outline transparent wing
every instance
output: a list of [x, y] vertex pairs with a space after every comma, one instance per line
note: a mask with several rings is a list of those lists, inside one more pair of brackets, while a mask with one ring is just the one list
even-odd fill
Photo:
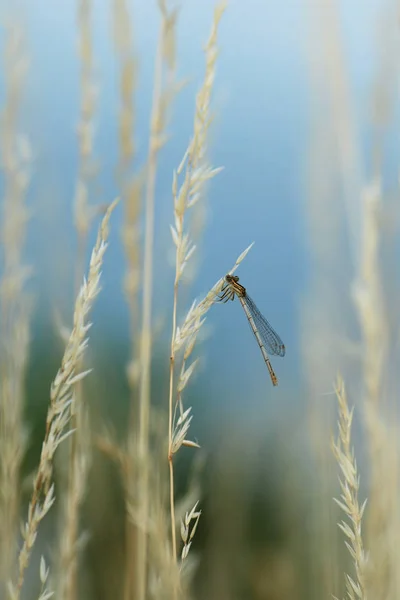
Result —
[[257, 329], [267, 350], [270, 354], [283, 357], [285, 354], [285, 346], [280, 337], [261, 313], [258, 309], [253, 300], [246, 294], [243, 298], [243, 300], [252, 316]]

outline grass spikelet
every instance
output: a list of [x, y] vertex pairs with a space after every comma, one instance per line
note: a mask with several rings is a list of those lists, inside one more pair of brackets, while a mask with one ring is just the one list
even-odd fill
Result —
[[181, 554], [182, 565], [183, 565], [188, 556], [191, 545], [197, 529], [201, 514], [201, 510], [197, 511], [198, 502], [196, 502], [191, 511], [185, 514], [185, 518], [181, 522], [181, 538], [183, 542], [183, 546]]
[[334, 499], [348, 518], [348, 521], [343, 521], [338, 525], [347, 539], [345, 544], [353, 560], [355, 571], [354, 580], [350, 575], [346, 575], [347, 596], [349, 600], [366, 600], [365, 571], [366, 560], [361, 529], [363, 515], [366, 505], [366, 501], [360, 506], [358, 498], [359, 486], [359, 479], [356, 462], [351, 444], [351, 430], [353, 415], [353, 410], [349, 410], [343, 381], [339, 376], [336, 387], [336, 395], [338, 400], [339, 410], [338, 427], [339, 431], [337, 440], [332, 443], [333, 452], [341, 471], [340, 486], [342, 491], [340, 499]]
[[16, 583], [12, 588], [12, 597], [19, 600], [27, 567], [38, 532], [39, 524], [49, 511], [55, 500], [54, 487], [52, 483], [54, 455], [58, 447], [73, 431], [68, 429], [73, 390], [71, 383], [76, 374], [76, 369], [82, 358], [88, 345], [88, 332], [92, 323], [87, 320], [94, 301], [100, 290], [100, 278], [104, 255], [107, 247], [108, 225], [111, 214], [117, 203], [116, 199], [109, 207], [100, 226], [96, 242], [91, 255], [88, 277], [84, 280], [76, 300], [73, 321], [73, 328], [62, 358], [61, 365], [51, 386], [50, 395], [50, 403], [47, 414], [46, 427], [38, 469], [34, 479], [33, 490], [29, 505], [27, 519], [22, 531], [23, 542], [18, 559], [18, 575]]

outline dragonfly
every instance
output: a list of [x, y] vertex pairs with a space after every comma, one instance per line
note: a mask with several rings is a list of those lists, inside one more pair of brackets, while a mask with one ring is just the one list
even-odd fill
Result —
[[280, 337], [261, 313], [254, 302], [248, 294], [245, 287], [239, 283], [239, 277], [228, 274], [225, 277], [225, 281], [218, 299], [225, 303], [237, 297], [239, 299], [258, 344], [264, 360], [268, 369], [273, 386], [278, 386], [278, 379], [273, 369], [268, 354], [282, 357], [285, 356], [286, 349]]

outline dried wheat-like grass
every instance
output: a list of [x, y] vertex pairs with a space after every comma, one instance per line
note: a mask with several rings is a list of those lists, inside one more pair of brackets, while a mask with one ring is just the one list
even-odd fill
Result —
[[[198, 444], [187, 438], [192, 418], [191, 414], [191, 407], [182, 412], [179, 411], [181, 400], [181, 394], [192, 372], [188, 368], [188, 374], [185, 378], [181, 378], [176, 391], [173, 413], [170, 424], [171, 429], [168, 448], [168, 456], [170, 467], [170, 491], [171, 523], [174, 546], [176, 550], [176, 533], [173, 469], [172, 461], [174, 456], [181, 446], [198, 447]], [[225, 281], [225, 275], [217, 282], [200, 302], [194, 302], [188, 312], [181, 327], [177, 327], [173, 336], [173, 352], [174, 360], [178, 350], [183, 349], [183, 360], [187, 359], [193, 351], [199, 331], [204, 323], [206, 314], [217, 300]], [[246, 256], [253, 244], [252, 244], [242, 252], [237, 259], [229, 274], [233, 274]], [[186, 560], [190, 547], [190, 545], [184, 556]], [[190, 538], [191, 543], [194, 533]]]
[[[78, 243], [78, 248], [75, 272], [76, 292], [78, 294], [80, 282], [84, 272], [84, 266], [89, 230], [98, 208], [90, 206], [90, 197], [95, 171], [93, 154], [95, 126], [94, 122], [98, 92], [94, 83], [93, 70], [93, 48], [91, 27], [92, 7], [92, 0], [79, 0], [78, 7], [79, 52], [81, 71], [81, 94], [80, 121], [78, 127], [78, 140], [79, 162], [74, 207], [74, 217]], [[71, 401], [71, 426], [76, 432], [70, 441], [68, 484], [63, 498], [64, 506], [61, 522], [62, 533], [59, 556], [58, 582], [57, 597], [61, 600], [74, 600], [77, 596], [77, 561], [79, 510], [86, 492], [86, 484], [90, 461], [90, 450], [88, 441], [90, 436], [88, 421], [87, 410], [83, 403], [82, 382], [75, 386]], [[78, 364], [77, 370], [83, 367]]]
[[[113, 16], [114, 44], [119, 66], [119, 94], [120, 100], [118, 120], [119, 163], [117, 173], [123, 201], [124, 215], [121, 233], [125, 252], [126, 266], [124, 277], [124, 290], [129, 313], [130, 341], [131, 346], [129, 360], [127, 367], [127, 377], [130, 390], [130, 406], [128, 451], [124, 460], [122, 472], [127, 505], [131, 504], [135, 496], [137, 484], [137, 471], [135, 467], [135, 453], [131, 443], [137, 428], [138, 413], [137, 402], [138, 383], [140, 375], [139, 348], [137, 332], [140, 320], [139, 305], [140, 277], [140, 223], [144, 177], [142, 172], [136, 173], [133, 168], [136, 150], [135, 141], [135, 107], [134, 100], [137, 84], [137, 61], [133, 49], [133, 29], [127, 0], [113, 0]], [[124, 597], [128, 600], [132, 597], [135, 586], [135, 538], [136, 526], [132, 521], [127, 510], [125, 530], [126, 534], [126, 549]]]
[[[176, 11], [168, 11], [165, 0], [158, 0], [161, 17], [161, 28], [155, 64], [149, 147], [147, 161], [145, 203], [145, 223], [144, 246], [142, 314], [140, 349], [139, 410], [139, 434], [138, 457], [139, 462], [138, 477], [139, 502], [143, 523], [147, 522], [149, 500], [148, 473], [147, 457], [148, 453], [151, 378], [152, 301], [153, 279], [154, 212], [155, 200], [155, 189], [158, 155], [167, 140], [168, 111], [176, 90], [174, 83], [175, 59], [175, 33]], [[146, 587], [147, 551], [147, 536], [144, 529], [138, 529], [137, 549], [136, 590], [138, 600], [144, 600]]]
[[339, 433], [336, 442], [332, 443], [333, 451], [341, 471], [340, 485], [342, 493], [340, 499], [335, 501], [348, 517], [349, 522], [343, 521], [338, 525], [348, 539], [345, 543], [353, 560], [355, 569], [355, 579], [347, 574], [346, 579], [347, 597], [351, 600], [366, 600], [365, 570], [366, 558], [361, 531], [361, 527], [366, 499], [360, 507], [358, 498], [359, 486], [359, 477], [354, 452], [351, 446], [351, 430], [353, 410], [349, 410], [343, 381], [339, 376], [336, 387], [336, 391], [339, 407], [339, 419], [338, 423]]
[[[125, 216], [122, 231], [122, 237], [127, 265], [124, 277], [124, 286], [125, 296], [129, 311], [131, 349], [129, 362], [127, 366], [127, 378], [131, 391], [133, 404], [135, 397], [134, 393], [137, 389], [140, 373], [138, 350], [137, 333], [139, 322], [139, 309], [140, 271], [140, 231], [141, 201], [143, 190], [144, 180], [143, 173], [131, 176], [122, 186], [122, 195], [124, 202]], [[131, 406], [131, 425], [136, 417], [133, 406]]]
[[[87, 408], [82, 405], [83, 398], [80, 390], [74, 389], [71, 398], [71, 417], [70, 428], [75, 432], [71, 439], [71, 451], [68, 485], [61, 499], [63, 503], [63, 513], [60, 526], [59, 555], [59, 561], [57, 575], [57, 598], [71, 600], [77, 597], [78, 557], [82, 550], [82, 546], [79, 536], [79, 526], [80, 508], [87, 492], [87, 480], [91, 459], [89, 415]], [[78, 363], [77, 368], [81, 368]]]
[[[308, 3], [313, 21], [313, 30], [308, 37], [312, 95], [312, 126], [309, 138], [311, 143], [308, 161], [310, 172], [310, 188], [307, 197], [308, 230], [306, 236], [310, 251], [310, 282], [303, 308], [303, 334], [302, 355], [305, 359], [310, 417], [309, 433], [315, 456], [319, 494], [312, 494], [312, 528], [310, 562], [310, 578], [317, 597], [327, 597], [342, 584], [339, 560], [339, 532], [336, 526], [337, 518], [335, 506], [325, 500], [333, 495], [335, 465], [326, 442], [334, 421], [333, 405], [321, 401], [321, 391], [328, 388], [337, 371], [349, 373], [360, 353], [360, 346], [348, 338], [349, 325], [352, 321], [346, 286], [350, 279], [350, 269], [358, 259], [358, 249], [360, 215], [358, 211], [362, 177], [359, 142], [354, 124], [354, 109], [338, 4], [330, 0]], [[346, 243], [338, 244], [338, 239], [346, 239]]]
[[129, 10], [129, 3], [125, 0], [113, 0], [113, 37], [115, 48], [120, 64], [119, 89], [120, 97], [120, 105], [118, 118], [119, 146], [121, 166], [125, 167], [130, 170], [132, 160], [135, 155], [135, 138], [134, 134], [135, 124], [135, 109], [133, 101], [137, 84], [137, 63], [136, 58], [132, 50], [133, 44], [133, 28], [132, 19]]
[[159, 501], [165, 497], [156, 486], [152, 483], [152, 490], [154, 493], [151, 497], [149, 511], [151, 518], [151, 527], [149, 530], [149, 567], [147, 593], [149, 598], [156, 600], [171, 600], [171, 598], [177, 598], [177, 600], [187, 600], [188, 596], [180, 579], [179, 569], [176, 560], [174, 560], [170, 551], [169, 540], [169, 521], [168, 516], [165, 510], [165, 503]]
[[101, 452], [109, 457], [120, 469], [125, 490], [127, 513], [132, 526], [145, 531], [148, 541], [148, 563], [146, 587], [146, 598], [162, 599], [169, 600], [175, 596], [182, 599], [187, 599], [186, 587], [180, 579], [179, 565], [170, 552], [169, 535], [169, 524], [168, 513], [165, 509], [168, 490], [164, 459], [165, 453], [164, 449], [165, 441], [163, 434], [165, 430], [165, 417], [159, 413], [153, 410], [151, 421], [151, 432], [154, 436], [155, 444], [150, 445], [147, 457], [147, 462], [149, 477], [149, 503], [146, 522], [143, 521], [143, 514], [131, 490], [127, 489], [133, 474], [131, 470], [133, 466], [140, 467], [137, 463], [132, 463], [131, 457], [138, 455], [138, 437], [128, 436], [126, 448], [120, 449], [114, 434], [107, 430], [97, 440], [97, 445]]
[[32, 496], [29, 504], [27, 520], [22, 529], [23, 542], [18, 561], [18, 574], [15, 584], [10, 584], [9, 593], [11, 600], [19, 600], [26, 571], [37, 535], [40, 522], [49, 511], [55, 500], [54, 486], [52, 482], [53, 474], [53, 462], [55, 453], [59, 445], [74, 432], [68, 428], [70, 420], [72, 399], [75, 384], [83, 379], [90, 371], [77, 372], [77, 368], [88, 346], [88, 332], [91, 326], [88, 317], [94, 301], [100, 290], [100, 279], [103, 260], [107, 245], [109, 219], [117, 203], [117, 199], [109, 206], [100, 226], [96, 242], [91, 255], [88, 277], [84, 281], [76, 300], [73, 321], [73, 327], [61, 362], [61, 366], [51, 386], [50, 395], [50, 404], [47, 415], [46, 428], [38, 469], [34, 480]]
[[[174, 292], [170, 362], [169, 413], [168, 440], [169, 438], [168, 457], [170, 473], [170, 497], [172, 548], [173, 557], [177, 555], [174, 494], [173, 456], [182, 444], [196, 445], [185, 439], [190, 425], [190, 409], [184, 413], [180, 396], [194, 370], [196, 361], [187, 368], [185, 363], [192, 353], [198, 332], [191, 331], [191, 343], [186, 346], [176, 393], [175, 409], [174, 406], [174, 379], [177, 327], [178, 286], [186, 265], [196, 247], [191, 243], [189, 233], [184, 230], [184, 220], [186, 212], [200, 200], [205, 183], [221, 170], [210, 167], [206, 158], [208, 142], [207, 138], [212, 116], [210, 109], [210, 103], [216, 69], [218, 25], [225, 9], [225, 3], [220, 3], [215, 10], [211, 32], [205, 50], [206, 67], [203, 84], [197, 95], [192, 138], [180, 164], [173, 177], [172, 191], [174, 203], [174, 224], [171, 228], [172, 237], [176, 250]], [[180, 416], [177, 422], [174, 422], [177, 404], [180, 408]], [[178, 179], [184, 173], [182, 182], [179, 186]]]
[[23, 423], [24, 389], [29, 343], [30, 300], [25, 289], [25, 285], [30, 272], [24, 261], [24, 249], [28, 216], [26, 196], [30, 180], [30, 145], [25, 136], [19, 135], [20, 106], [27, 65], [25, 54], [23, 32], [12, 22], [6, 32], [4, 70], [5, 78], [5, 102], [1, 117], [0, 139], [1, 167], [4, 185], [1, 227], [1, 243], [3, 270], [0, 285], [0, 334], [1, 344], [0, 381], [0, 588], [11, 577], [15, 561], [19, 511], [20, 466], [26, 446], [26, 436]]
[[391, 464], [389, 460], [391, 450], [396, 443], [383, 418], [386, 409], [384, 396], [388, 350], [388, 328], [380, 268], [379, 254], [380, 242], [379, 216], [383, 201], [380, 182], [376, 181], [364, 191], [362, 220], [363, 232], [360, 270], [354, 285], [353, 295], [363, 338], [363, 373], [365, 393], [362, 407], [366, 430], [371, 472], [370, 478], [369, 507], [366, 529], [370, 555], [367, 577], [369, 594], [373, 597], [390, 598], [391, 585], [394, 585], [397, 557], [389, 541], [391, 536], [392, 525], [396, 518], [396, 507], [397, 489], [393, 490], [392, 483], [393, 473], [390, 472]]
[[[146, 598], [157, 600], [169, 600], [174, 597], [183, 600], [188, 598], [185, 587], [180, 579], [179, 567], [170, 550], [169, 535], [169, 520], [166, 508], [168, 497], [168, 479], [164, 461], [166, 440], [165, 439], [165, 416], [153, 409], [151, 416], [151, 431], [154, 443], [149, 447], [147, 462], [149, 482], [149, 502], [146, 522], [143, 521], [143, 514], [141, 508], [133, 498], [127, 495], [127, 509], [131, 522], [146, 532], [148, 544], [148, 562], [146, 588]], [[131, 436], [128, 440], [129, 446], [136, 445], [136, 456], [137, 452], [138, 441]], [[129, 447], [129, 453], [135, 452], [135, 447]], [[131, 468], [130, 460], [131, 454], [129, 454], [127, 465]], [[136, 465], [138, 469], [141, 465]]]
[[362, 214], [363, 236], [362, 241], [360, 270], [354, 284], [353, 295], [361, 326], [364, 339], [364, 372], [366, 391], [366, 402], [377, 405], [380, 401], [383, 381], [384, 371], [388, 351], [387, 346], [388, 335], [385, 315], [384, 302], [379, 263], [379, 213], [382, 202], [381, 186], [378, 180], [364, 191], [363, 198], [364, 203]]
[[89, 202], [90, 189], [93, 177], [97, 171], [93, 156], [95, 125], [94, 119], [98, 94], [98, 90], [93, 78], [93, 54], [91, 28], [91, 20], [92, 0], [79, 0], [78, 7], [79, 49], [81, 72], [81, 95], [80, 118], [77, 130], [78, 137], [79, 165], [78, 178], [74, 201], [75, 226], [78, 233], [79, 253], [80, 263], [84, 257], [84, 250], [91, 223], [97, 212], [97, 208], [90, 207]]
[[[137, 59], [132, 49], [133, 45], [133, 28], [127, 0], [113, 0], [113, 24], [115, 49], [119, 64], [119, 94], [120, 100], [118, 120], [119, 162], [117, 171], [122, 193], [124, 212], [124, 218], [122, 228], [122, 237], [127, 265], [124, 276], [124, 291], [129, 310], [131, 349], [130, 361], [127, 368], [127, 374], [132, 396], [131, 402], [132, 406], [134, 402], [134, 395], [139, 377], [137, 330], [139, 322], [139, 313], [138, 298], [140, 283], [140, 230], [141, 202], [144, 180], [143, 172], [135, 173], [133, 167], [136, 152], [135, 137], [135, 96], [137, 85]], [[131, 405], [131, 420], [137, 417]]]

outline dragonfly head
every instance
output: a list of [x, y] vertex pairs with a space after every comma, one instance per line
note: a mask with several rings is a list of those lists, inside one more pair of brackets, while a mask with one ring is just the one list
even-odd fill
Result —
[[239, 282], [239, 278], [240, 277], [228, 274], [225, 277], [226, 282], [231, 284], [233, 283], [237, 283]]

